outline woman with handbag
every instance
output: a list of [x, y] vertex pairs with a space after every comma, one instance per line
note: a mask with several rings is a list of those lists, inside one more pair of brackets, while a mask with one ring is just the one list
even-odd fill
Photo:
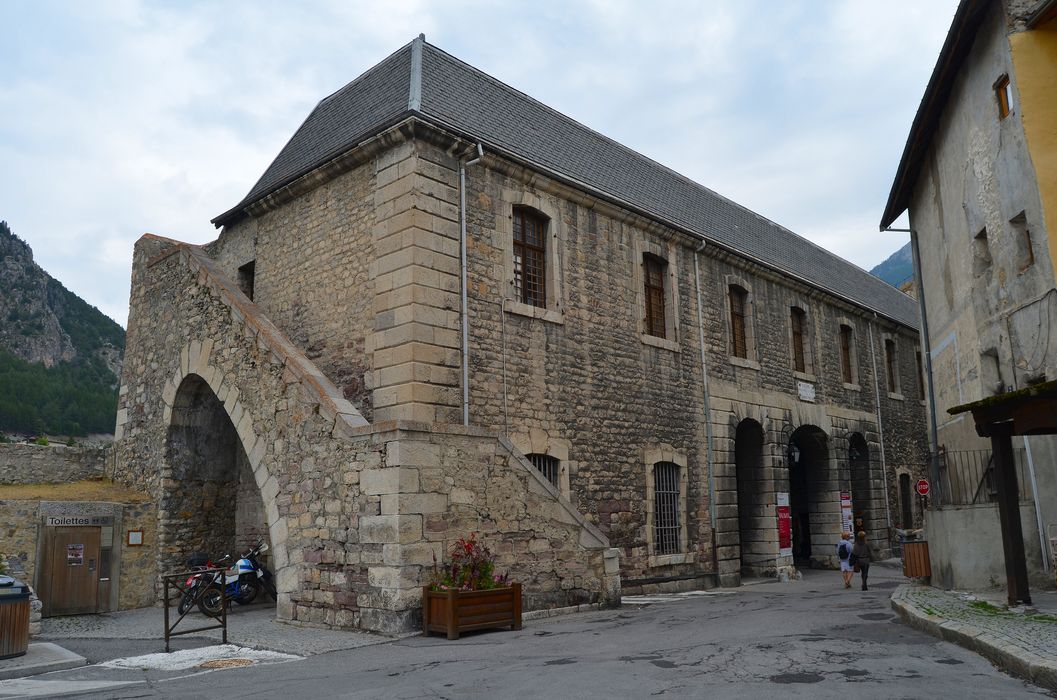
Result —
[[861, 575], [862, 588], [863, 592], [868, 590], [867, 580], [871, 561], [873, 554], [872, 549], [866, 540], [866, 533], [863, 531], [857, 532], [855, 544], [852, 549], [851, 560], [854, 570], [859, 571]]

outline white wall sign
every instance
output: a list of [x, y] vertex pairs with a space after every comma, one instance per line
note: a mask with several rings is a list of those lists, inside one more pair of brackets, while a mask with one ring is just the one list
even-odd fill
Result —
[[798, 393], [800, 400], [807, 402], [815, 402], [816, 398], [816, 393], [814, 384], [802, 381], [797, 382]]

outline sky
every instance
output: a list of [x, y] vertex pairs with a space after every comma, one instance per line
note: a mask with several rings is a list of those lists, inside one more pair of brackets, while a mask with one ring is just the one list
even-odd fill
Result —
[[0, 2], [0, 25], [7, 28], [0, 50], [0, 218], [33, 247], [35, 259], [47, 272], [124, 326], [127, 319], [132, 246], [146, 232], [200, 244], [218, 237], [210, 220], [240, 201], [319, 100], [333, 92], [422, 32], [427, 41], [587, 125], [869, 270], [906, 242], [905, 234], [878, 232], [878, 224], [913, 117], [949, 26], [958, 0], [717, 0], [695, 3], [606, 0], [505, 3], [462, 0], [361, 2], [346, 0], [279, 1], [7, 0]]

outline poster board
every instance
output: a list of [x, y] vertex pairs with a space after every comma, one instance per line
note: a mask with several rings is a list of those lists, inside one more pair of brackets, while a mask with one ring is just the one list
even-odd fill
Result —
[[842, 532], [852, 533], [854, 536], [853, 507], [851, 495], [850, 491], [840, 491], [841, 518]]
[[788, 492], [777, 492], [776, 510], [779, 545], [779, 556], [792, 556], [791, 512]]

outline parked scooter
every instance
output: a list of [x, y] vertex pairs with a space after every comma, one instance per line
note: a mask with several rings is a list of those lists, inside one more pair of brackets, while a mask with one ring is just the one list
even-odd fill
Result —
[[[198, 574], [199, 584], [209, 586], [198, 599], [198, 608], [204, 615], [218, 618], [222, 612], [223, 605], [232, 600], [241, 605], [252, 603], [262, 589], [275, 599], [276, 595], [271, 572], [259, 564], [258, 557], [268, 549], [268, 545], [262, 541], [239, 559], [234, 566], [222, 572], [218, 571]], [[230, 561], [230, 555], [224, 558]]]

